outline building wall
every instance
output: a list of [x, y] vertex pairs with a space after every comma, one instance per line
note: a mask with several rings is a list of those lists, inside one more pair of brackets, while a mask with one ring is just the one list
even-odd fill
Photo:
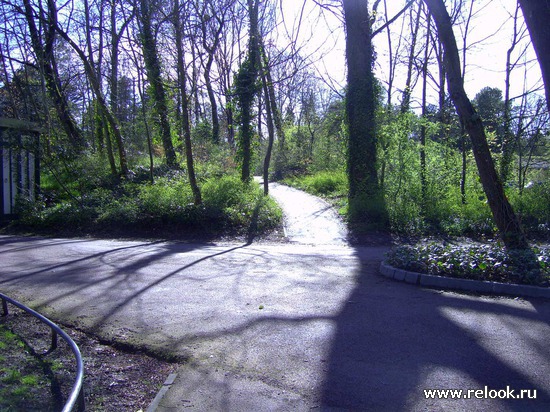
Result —
[[[18, 197], [22, 197], [31, 200], [35, 200], [36, 196], [36, 180], [35, 182], [36, 169], [35, 156], [29, 151], [10, 143], [6, 133], [0, 130], [0, 176], [2, 183], [1, 197], [2, 215], [8, 215], [13, 214]], [[28, 136], [22, 137], [17, 140], [33, 138]]]

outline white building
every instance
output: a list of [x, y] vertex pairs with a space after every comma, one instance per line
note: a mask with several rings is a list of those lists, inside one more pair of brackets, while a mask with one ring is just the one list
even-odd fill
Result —
[[21, 197], [31, 200], [35, 200], [39, 188], [40, 180], [39, 158], [38, 154], [40, 129], [33, 123], [21, 120], [0, 117], [0, 178], [2, 185], [0, 204], [2, 215], [14, 215], [17, 199]]

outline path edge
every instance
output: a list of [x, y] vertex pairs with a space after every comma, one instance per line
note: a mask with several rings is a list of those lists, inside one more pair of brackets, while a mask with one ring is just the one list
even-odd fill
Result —
[[158, 409], [162, 400], [174, 382], [177, 377], [177, 373], [171, 373], [167, 378], [153, 400], [149, 406], [146, 410], [146, 412], [156, 412]]
[[508, 284], [496, 282], [454, 278], [432, 275], [404, 270], [391, 266], [383, 260], [380, 265], [379, 271], [384, 277], [403, 282], [430, 288], [441, 289], [447, 289], [495, 295], [503, 295], [550, 299], [550, 288], [526, 285]]

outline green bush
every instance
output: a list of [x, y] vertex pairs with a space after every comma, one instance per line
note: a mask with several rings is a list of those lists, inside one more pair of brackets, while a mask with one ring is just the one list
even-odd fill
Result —
[[77, 234], [83, 231], [97, 231], [118, 233], [120, 229], [167, 231], [172, 233], [177, 230], [182, 233], [190, 231], [207, 234], [227, 232], [252, 232], [260, 234], [278, 226], [282, 218], [282, 212], [276, 203], [269, 197], [265, 197], [257, 184], [244, 184], [235, 175], [208, 179], [202, 187], [203, 197], [203, 204], [195, 206], [189, 183], [179, 174], [172, 177], [157, 178], [154, 184], [128, 182], [114, 186], [110, 189], [97, 188], [85, 194], [55, 203], [47, 207], [45, 201], [32, 202], [21, 200], [18, 204], [19, 224], [39, 230], [61, 230]]
[[185, 206], [193, 202], [193, 198], [190, 186], [183, 178], [175, 179], [163, 178], [159, 178], [152, 184], [148, 184], [140, 185], [138, 189], [137, 198], [140, 214], [146, 215], [144, 217], [156, 217], [165, 219], [176, 214]]
[[209, 180], [203, 185], [202, 192], [204, 202], [215, 208], [224, 209], [240, 205], [247, 202], [246, 197], [250, 195], [251, 193], [249, 185], [244, 183], [236, 176], [224, 176], [218, 179], [213, 178]]
[[323, 171], [314, 174], [286, 179], [284, 183], [294, 186], [312, 194], [327, 197], [337, 197], [346, 196], [348, 185], [346, 173], [342, 171]]
[[312, 176], [306, 183], [314, 193], [325, 196], [335, 196], [345, 194], [347, 191], [347, 175], [343, 172], [336, 172], [324, 171]]
[[255, 225], [258, 231], [265, 231], [276, 227], [280, 222], [282, 218], [282, 212], [277, 204], [269, 197], [265, 197], [260, 187], [254, 183], [248, 184], [243, 183], [237, 176], [225, 176], [219, 179], [210, 179], [203, 186], [203, 197], [204, 203], [218, 213], [223, 214], [227, 226], [235, 228], [241, 228]]
[[113, 226], [124, 227], [129, 227], [136, 224], [140, 219], [140, 210], [138, 204], [135, 199], [125, 197], [120, 199], [114, 199], [110, 202], [106, 204], [100, 209], [99, 214], [95, 222], [97, 225], [105, 227]]
[[523, 224], [527, 230], [540, 236], [548, 237], [550, 233], [550, 181], [547, 179], [536, 183], [532, 183], [521, 192], [516, 189], [509, 193], [510, 200], [516, 211], [520, 215]]

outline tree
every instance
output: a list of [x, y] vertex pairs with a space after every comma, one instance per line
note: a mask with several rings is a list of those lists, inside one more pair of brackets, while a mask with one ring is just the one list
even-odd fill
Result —
[[204, 65], [204, 77], [211, 108], [212, 140], [216, 144], [220, 143], [220, 128], [218, 114], [218, 105], [211, 78], [212, 67], [217, 50], [220, 45], [221, 40], [226, 21], [226, 16], [229, 10], [233, 5], [234, 0], [229, 0], [224, 4], [216, 4], [211, 0], [205, 0], [202, 5], [201, 10], [199, 10], [199, 4], [195, 4], [197, 13], [200, 17], [200, 27], [202, 38], [202, 46], [207, 55]]
[[458, 48], [452, 27], [451, 19], [445, 7], [443, 0], [424, 0], [430, 11], [436, 24], [438, 35], [443, 45], [445, 52], [444, 58], [446, 68], [449, 92], [463, 125], [469, 134], [480, 178], [496, 225], [507, 248], [512, 249], [527, 249], [529, 246], [522, 229], [519, 220], [505, 195], [502, 184], [496, 172], [487, 141], [483, 124], [481, 118], [475, 110], [464, 89], [464, 82], [461, 70]]
[[275, 131], [273, 115], [277, 110], [273, 107], [277, 104], [271, 97], [269, 90], [268, 76], [269, 68], [269, 62], [264, 50], [262, 51], [264, 55], [261, 61], [261, 77], [266, 109], [266, 120], [268, 132], [268, 145], [264, 159], [263, 170], [263, 178], [264, 194], [268, 196], [269, 190], [269, 170], [272, 152], [274, 141]]
[[195, 206], [202, 203], [201, 193], [197, 183], [195, 172], [191, 138], [191, 128], [189, 116], [189, 98], [186, 89], [186, 79], [184, 55], [183, 36], [183, 30], [181, 26], [182, 17], [180, 11], [180, 5], [179, 0], [174, 0], [173, 11], [173, 22], [176, 40], [177, 56], [177, 66], [179, 89], [181, 101], [181, 109], [182, 125], [184, 140], [187, 168], [189, 180], [193, 194]]
[[[73, 149], [77, 152], [81, 152], [84, 147], [84, 143], [81, 132], [76, 123], [71, 111], [59, 77], [54, 50], [57, 26], [57, 12], [53, 0], [49, 0], [46, 18], [45, 22], [40, 21], [37, 27], [36, 21], [44, 16], [44, 11], [40, 10], [41, 16], [37, 16], [29, 0], [24, 0], [24, 12], [37, 62], [44, 77], [47, 91], [56, 111], [57, 115]], [[45, 33], [40, 33], [42, 29]]]
[[253, 105], [258, 89], [257, 81], [260, 64], [260, 54], [259, 39], [258, 20], [259, 0], [248, 0], [248, 7], [250, 22], [248, 52], [247, 56], [240, 67], [235, 80], [235, 93], [239, 109], [240, 125], [241, 126], [238, 141], [238, 153], [241, 166], [241, 180], [244, 182], [249, 182], [251, 178], [250, 173], [250, 169], [252, 158], [252, 143], [254, 132], [252, 124], [253, 110]]
[[426, 155], [426, 144], [427, 128], [426, 124], [427, 112], [427, 97], [428, 63], [430, 53], [430, 49], [429, 45], [430, 41], [431, 27], [430, 17], [428, 13], [427, 18], [427, 29], [424, 59], [422, 67], [423, 76], [422, 87], [422, 117], [424, 121], [422, 123], [420, 133], [420, 174], [422, 197], [422, 203], [425, 208], [427, 205], [427, 178]]
[[346, 55], [348, 72], [347, 76], [346, 109], [348, 132], [347, 170], [349, 183], [349, 210], [348, 214], [351, 225], [357, 230], [368, 229], [385, 229], [388, 225], [388, 220], [383, 191], [378, 181], [377, 164], [377, 143], [375, 117], [377, 102], [377, 93], [376, 84], [373, 72], [374, 56], [372, 41], [372, 22], [368, 7], [368, 1], [356, 0], [344, 0], [343, 4], [346, 32]]
[[501, 180], [505, 183], [508, 179], [513, 158], [514, 141], [511, 129], [512, 119], [512, 99], [510, 95], [511, 85], [511, 73], [518, 65], [521, 59], [524, 55], [526, 51], [526, 46], [523, 47], [518, 56], [512, 59], [512, 55], [517, 47], [527, 34], [527, 29], [524, 24], [518, 24], [518, 15], [521, 7], [517, 3], [513, 19], [513, 31], [511, 45], [507, 51], [506, 66], [504, 101], [504, 121], [503, 119], [504, 126], [502, 148], [502, 158], [500, 168], [500, 172]]
[[518, 0], [521, 7], [540, 66], [545, 87], [546, 100], [548, 109], [550, 112], [550, 30], [548, 23], [550, 20], [550, 5], [548, 1], [534, 0]]
[[[87, 56], [83, 49], [76, 43], [66, 31], [62, 29], [58, 21], [56, 5], [54, 1], [48, 1], [48, 27], [55, 31], [55, 35], [63, 39], [76, 53], [80, 59], [84, 67], [85, 72], [96, 99], [101, 116], [105, 119], [106, 124], [114, 135], [116, 140], [119, 144], [119, 157], [122, 175], [126, 176], [128, 173], [125, 151], [122, 145], [122, 138], [119, 126], [117, 121], [113, 114], [109, 109], [105, 98], [101, 89], [101, 82], [94, 67], [93, 56]], [[90, 44], [89, 39], [86, 43]]]
[[172, 143], [171, 130], [168, 115], [168, 110], [166, 94], [161, 74], [161, 69], [157, 46], [152, 24], [152, 12], [150, 8], [149, 0], [139, 0], [139, 8], [140, 32], [147, 77], [151, 86], [154, 109], [157, 115], [156, 120], [160, 130], [163, 147], [165, 152], [166, 162], [169, 167], [176, 167], [176, 154]]
[[503, 126], [504, 104], [501, 90], [497, 88], [485, 87], [476, 94], [473, 102], [477, 112], [481, 117], [487, 133], [495, 134], [495, 151], [500, 151], [502, 147], [504, 136]]
[[[407, 62], [407, 72], [405, 86], [402, 94], [401, 109], [401, 113], [406, 113], [410, 108], [410, 102], [413, 85], [413, 70], [416, 58], [417, 58], [416, 46], [418, 39], [421, 18], [423, 10], [423, 3], [419, 1], [416, 18], [413, 17], [413, 13], [411, 11], [411, 19], [414, 23], [411, 28], [411, 37], [409, 49], [409, 54]], [[427, 24], [429, 25], [429, 20]]]

